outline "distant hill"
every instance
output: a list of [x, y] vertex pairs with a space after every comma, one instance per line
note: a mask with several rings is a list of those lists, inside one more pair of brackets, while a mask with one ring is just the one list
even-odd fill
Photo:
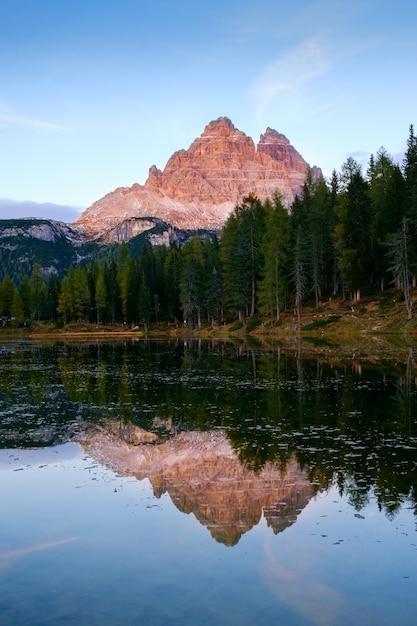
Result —
[[91, 253], [92, 244], [80, 237], [79, 233], [66, 224], [52, 220], [27, 218], [29, 219], [9, 219], [0, 221], [0, 276], [1, 280], [8, 272], [13, 279], [19, 281], [25, 274], [30, 276], [36, 263], [40, 264], [45, 275], [50, 274], [61, 277], [66, 273], [70, 264], [78, 262]]
[[126, 241], [132, 256], [138, 255], [147, 239], [153, 245], [169, 245], [174, 241], [182, 244], [196, 232], [176, 229], [156, 218], [131, 218], [110, 229], [94, 241], [88, 240], [84, 234], [70, 225], [52, 220], [28, 218], [26, 219], [16, 219], [0, 220], [0, 281], [7, 273], [18, 284], [25, 275], [31, 276], [35, 263], [40, 265], [44, 276], [52, 275], [61, 278], [66, 275], [70, 264], [87, 263], [95, 257], [111, 256], [116, 253], [120, 242]]

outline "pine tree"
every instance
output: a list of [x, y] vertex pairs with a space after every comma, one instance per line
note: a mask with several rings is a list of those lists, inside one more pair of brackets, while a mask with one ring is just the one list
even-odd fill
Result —
[[296, 313], [298, 326], [301, 326], [301, 318], [303, 301], [307, 291], [307, 278], [304, 257], [303, 250], [301, 226], [299, 226], [295, 235], [295, 240], [293, 252], [293, 265], [291, 275], [291, 281], [294, 287], [295, 305], [295, 311]]
[[9, 274], [6, 274], [2, 282], [1, 287], [1, 308], [0, 315], [8, 318], [11, 317], [12, 306], [15, 289], [15, 286]]
[[182, 255], [175, 241], [173, 242], [168, 251], [164, 262], [163, 273], [164, 280], [163, 281], [166, 304], [166, 308], [168, 319], [174, 319], [177, 324], [181, 316], [180, 293], [179, 287], [182, 268]]
[[33, 306], [33, 299], [31, 283], [27, 275], [25, 275], [22, 280], [19, 287], [19, 293], [21, 298], [24, 316], [24, 318], [28, 319], [32, 316]]
[[204, 298], [203, 287], [204, 283], [203, 276], [203, 268], [204, 260], [202, 243], [197, 234], [193, 238], [182, 247], [182, 268], [180, 282], [180, 299], [184, 320], [189, 320], [193, 329], [196, 320], [199, 328], [201, 328], [201, 323], [202, 307]]
[[11, 316], [16, 324], [20, 324], [24, 321], [25, 317], [24, 312], [22, 299], [18, 290], [16, 288], [13, 293], [13, 297], [11, 309]]
[[88, 321], [89, 317], [90, 302], [91, 300], [88, 279], [88, 273], [86, 268], [81, 266], [77, 266], [74, 271], [72, 288], [73, 290], [73, 304], [75, 317], [77, 321]]
[[417, 138], [414, 134], [414, 129], [413, 125], [410, 125], [409, 132], [409, 136], [407, 142], [407, 148], [403, 164], [403, 172], [405, 181], [406, 195], [405, 201], [408, 217], [415, 217], [417, 213]]
[[103, 274], [100, 272], [97, 277], [95, 285], [95, 306], [97, 314], [97, 324], [101, 323], [103, 319], [103, 315], [107, 305], [107, 292], [106, 283]]
[[413, 273], [413, 283], [416, 284], [417, 270], [417, 138], [414, 133], [414, 127], [410, 124], [409, 137], [407, 141], [407, 148], [403, 165], [403, 171], [405, 183], [405, 201], [404, 199], [405, 214], [410, 220], [410, 227], [413, 237], [410, 243], [410, 267]]
[[39, 263], [36, 263], [33, 270], [30, 281], [31, 282], [32, 302], [32, 314], [35, 320], [39, 320], [43, 317], [46, 298], [46, 288], [44, 280], [42, 274], [42, 269]]
[[113, 257], [109, 262], [104, 261], [102, 267], [102, 271], [105, 282], [106, 288], [108, 306], [107, 307], [107, 315], [111, 324], [115, 323], [116, 319], [121, 319], [121, 305], [120, 290], [118, 280], [118, 273], [116, 261]]
[[343, 177], [345, 188], [339, 196], [339, 200], [337, 208], [339, 222], [336, 228], [337, 245], [339, 250], [339, 267], [344, 286], [350, 290], [355, 301], [360, 300], [361, 288], [369, 286], [373, 269], [371, 264], [373, 243], [372, 236], [372, 230], [373, 216], [368, 184], [362, 176], [359, 165], [355, 163], [353, 159], [349, 159], [345, 165]]
[[413, 313], [413, 306], [410, 294], [409, 277], [410, 277], [409, 262], [409, 249], [410, 239], [408, 229], [408, 220], [404, 216], [402, 220], [401, 228], [398, 232], [393, 234], [388, 238], [387, 243], [389, 251], [389, 255], [394, 264], [391, 268], [395, 281], [403, 291], [407, 312], [407, 320], [411, 321]]
[[222, 307], [223, 293], [223, 287], [222, 272], [220, 256], [220, 245], [217, 236], [214, 235], [212, 238], [206, 237], [203, 243], [203, 255], [204, 259], [203, 264], [204, 269], [203, 274], [203, 304], [209, 321], [213, 322], [215, 318], [219, 318], [223, 319]]
[[265, 216], [265, 230], [262, 242], [261, 249], [264, 259], [264, 263], [261, 274], [262, 278], [259, 284], [258, 297], [260, 311], [278, 322], [280, 318], [281, 304], [287, 289], [287, 266], [290, 247], [290, 218], [288, 212], [283, 205], [280, 195], [276, 194], [272, 201], [264, 202]]
[[372, 235], [374, 242], [374, 253], [372, 261], [382, 290], [384, 286], [384, 280], [388, 267], [385, 252], [385, 244], [388, 237], [399, 230], [404, 212], [404, 180], [399, 166], [395, 164], [392, 158], [384, 148], [380, 148], [375, 158], [371, 155], [370, 164], [368, 170], [368, 177], [370, 185], [370, 195], [373, 216]]
[[59, 282], [57, 278], [53, 276], [50, 276], [47, 283], [46, 292], [45, 314], [51, 321], [55, 319], [57, 312], [58, 303], [60, 288]]
[[142, 249], [138, 264], [139, 289], [138, 298], [138, 319], [146, 325], [148, 325], [151, 319], [152, 309], [155, 314], [155, 319], [157, 319], [158, 312], [155, 305], [155, 296], [157, 296], [155, 289], [155, 262], [152, 245], [147, 240]]
[[74, 308], [74, 304], [72, 288], [70, 276], [68, 275], [62, 279], [60, 294], [58, 300], [57, 312], [62, 316], [64, 324], [67, 324], [70, 320], [72, 316]]
[[261, 273], [263, 261], [261, 250], [261, 245], [265, 221], [265, 212], [262, 204], [256, 196], [251, 195], [243, 199], [242, 203], [236, 207], [234, 211], [225, 224], [222, 235], [221, 255], [224, 271], [224, 291], [226, 302], [229, 308], [238, 312], [240, 318], [244, 321], [246, 313], [252, 316], [255, 314], [257, 286]]
[[124, 322], [127, 323], [134, 321], [137, 311], [137, 291], [135, 294], [135, 284], [134, 265], [129, 253], [129, 251], [125, 243], [123, 241], [119, 249], [117, 261], [117, 281], [120, 294], [121, 310]]

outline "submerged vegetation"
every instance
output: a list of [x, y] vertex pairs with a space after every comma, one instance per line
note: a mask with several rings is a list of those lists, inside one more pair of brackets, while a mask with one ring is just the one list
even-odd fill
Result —
[[233, 211], [219, 236], [197, 234], [184, 244], [152, 247], [147, 241], [138, 252], [123, 243], [108, 256], [102, 252], [87, 265], [73, 264], [64, 277], [45, 276], [40, 265], [35, 265], [30, 275], [6, 275], [0, 285], [0, 316], [5, 326], [18, 326], [49, 322], [57, 328], [73, 324], [92, 324], [103, 329], [107, 326], [147, 331], [152, 327], [188, 328], [195, 332], [205, 329], [261, 333], [286, 328], [317, 332], [338, 327], [338, 331], [361, 320], [366, 330], [392, 332], [415, 329], [414, 310], [417, 270], [417, 140], [411, 125], [404, 162], [401, 168], [382, 147], [371, 160], [365, 175], [356, 161], [349, 157], [339, 173], [334, 172], [330, 181], [314, 177], [310, 170], [300, 193], [288, 211], [279, 195], [262, 202], [254, 196], [248, 196]]

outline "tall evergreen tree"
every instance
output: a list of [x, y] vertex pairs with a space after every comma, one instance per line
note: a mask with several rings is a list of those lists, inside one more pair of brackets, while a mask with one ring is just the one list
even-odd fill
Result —
[[121, 319], [121, 307], [120, 288], [118, 280], [118, 272], [116, 260], [112, 257], [108, 263], [105, 259], [102, 266], [102, 271], [106, 286], [107, 300], [107, 318], [111, 324], [114, 324], [117, 319]]
[[222, 237], [221, 255], [224, 271], [224, 290], [226, 302], [229, 308], [238, 312], [240, 318], [244, 320], [246, 314], [253, 316], [255, 312], [256, 303], [257, 285], [261, 275], [263, 260], [263, 256], [261, 252], [261, 244], [265, 225], [265, 210], [259, 199], [251, 195], [243, 199], [242, 203], [236, 207], [224, 226]]
[[44, 280], [42, 274], [42, 269], [39, 263], [36, 263], [33, 270], [30, 281], [31, 282], [32, 302], [32, 314], [34, 319], [38, 320], [42, 318], [44, 313], [44, 309], [46, 298], [46, 288]]
[[213, 236], [212, 238], [206, 237], [203, 243], [203, 300], [204, 308], [207, 314], [208, 321], [218, 318], [223, 318], [222, 309], [223, 291], [222, 270], [220, 256], [220, 245], [217, 236]]
[[334, 205], [332, 198], [332, 192], [327, 185], [323, 177], [314, 178], [312, 169], [308, 169], [305, 182], [300, 193], [295, 199], [291, 208], [291, 224], [293, 236], [293, 248], [297, 244], [299, 260], [303, 265], [307, 290], [313, 292], [317, 307], [324, 291], [329, 289], [333, 283], [334, 273], [334, 248], [332, 234], [335, 222]]
[[291, 281], [294, 287], [295, 303], [295, 309], [298, 325], [301, 326], [301, 320], [303, 301], [307, 291], [307, 277], [303, 252], [303, 248], [301, 226], [298, 226], [297, 232], [295, 234], [295, 239], [293, 253], [293, 263], [291, 275]]
[[100, 272], [97, 277], [95, 285], [95, 306], [97, 318], [97, 324], [101, 323], [103, 319], [103, 316], [107, 306], [107, 293], [106, 282], [102, 272]]
[[410, 124], [409, 135], [407, 142], [407, 148], [403, 164], [403, 171], [405, 183], [405, 215], [410, 219], [410, 229], [413, 235], [410, 245], [410, 267], [413, 274], [413, 283], [416, 284], [417, 270], [417, 138], [414, 133], [414, 127]]
[[382, 289], [383, 288], [385, 275], [388, 269], [385, 251], [385, 244], [388, 237], [399, 230], [404, 212], [404, 180], [399, 166], [395, 164], [392, 158], [384, 148], [380, 148], [375, 158], [371, 155], [368, 171], [368, 177], [370, 185], [370, 196], [374, 218], [372, 229], [372, 234], [374, 241], [374, 253], [372, 261]]
[[18, 289], [15, 289], [13, 293], [13, 297], [11, 309], [11, 316], [15, 323], [16, 324], [20, 324], [24, 321], [25, 317], [24, 312], [22, 299], [20, 293]]
[[182, 255], [176, 242], [173, 242], [170, 246], [164, 261], [163, 274], [164, 297], [164, 301], [166, 304], [166, 310], [168, 318], [179, 322], [181, 315], [180, 292], [179, 288], [182, 269]]
[[15, 289], [14, 283], [9, 274], [6, 274], [2, 282], [1, 287], [1, 297], [0, 301], [1, 307], [0, 315], [7, 317], [11, 317], [12, 313], [12, 307]]
[[283, 205], [281, 197], [277, 193], [271, 201], [264, 202], [265, 214], [265, 229], [261, 247], [264, 261], [258, 293], [259, 299], [259, 307], [261, 312], [270, 316], [272, 320], [279, 321], [282, 304], [287, 288], [287, 269], [291, 234], [289, 213]]
[[123, 241], [119, 249], [117, 261], [117, 281], [120, 294], [121, 309], [124, 323], [129, 323], [134, 321], [137, 314], [137, 299], [138, 293], [136, 288], [137, 284], [133, 262], [130, 256], [129, 251], [125, 243]]
[[30, 281], [27, 275], [25, 275], [22, 280], [19, 287], [19, 293], [21, 298], [23, 310], [24, 318], [29, 319], [31, 318], [33, 307], [33, 302], [32, 289]]
[[46, 291], [45, 314], [49, 320], [53, 321], [56, 317], [59, 297], [60, 287], [59, 280], [55, 277], [51, 275], [47, 282]]
[[403, 171], [405, 182], [406, 197], [405, 201], [408, 214], [408, 217], [415, 217], [417, 214], [417, 138], [414, 133], [414, 129], [413, 125], [410, 125], [409, 132], [409, 136], [407, 140], [407, 148], [403, 164]]
[[156, 306], [155, 298], [158, 297], [155, 290], [155, 263], [153, 249], [150, 243], [146, 240], [141, 252], [138, 264], [138, 285], [139, 289], [138, 298], [138, 319], [146, 325], [148, 325], [151, 319], [152, 309], [154, 312], [156, 321], [158, 312]]
[[345, 287], [349, 289], [355, 301], [359, 300], [362, 288], [369, 286], [373, 269], [371, 264], [373, 243], [372, 236], [372, 228], [373, 216], [368, 184], [362, 176], [359, 165], [355, 163], [353, 159], [347, 159], [344, 170], [344, 180], [345, 188], [340, 195], [337, 208], [339, 221], [336, 229], [337, 245], [339, 249], [339, 269]]
[[391, 269], [393, 275], [398, 287], [402, 289], [404, 296], [407, 312], [407, 320], [411, 321], [413, 313], [413, 306], [410, 294], [409, 279], [410, 275], [409, 264], [409, 257], [410, 239], [408, 229], [408, 219], [403, 217], [400, 230], [390, 236], [387, 241], [389, 251], [389, 255], [394, 264]]
[[182, 247], [182, 254], [183, 258], [180, 285], [180, 299], [184, 317], [185, 320], [190, 320], [192, 328], [196, 321], [199, 328], [201, 327], [202, 305], [204, 298], [204, 288], [203, 269], [204, 265], [203, 248], [202, 243], [197, 234], [193, 238]]
[[58, 314], [62, 316], [64, 324], [67, 324], [71, 319], [73, 314], [74, 308], [74, 302], [72, 286], [70, 276], [69, 274], [63, 278], [61, 285], [60, 294], [59, 294], [57, 310]]

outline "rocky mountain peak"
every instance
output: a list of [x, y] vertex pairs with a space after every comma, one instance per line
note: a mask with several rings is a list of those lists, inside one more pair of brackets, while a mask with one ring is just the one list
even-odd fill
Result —
[[[291, 203], [304, 182], [308, 165], [284, 135], [268, 127], [256, 147], [253, 139], [235, 127], [228, 117], [220, 117], [207, 125], [201, 135], [192, 142], [188, 149], [177, 150], [168, 160], [164, 169], [160, 170], [154, 164], [149, 170], [149, 176], [144, 185], [135, 184], [129, 188], [119, 188], [97, 201], [76, 220], [75, 225], [91, 238], [101, 237], [105, 231], [130, 218], [158, 218], [177, 228], [193, 230], [198, 229], [219, 230], [235, 207], [243, 198], [251, 193], [263, 200], [279, 192], [287, 206]], [[320, 170], [315, 169], [315, 174], [319, 176]]]
[[265, 133], [260, 135], [260, 140], [258, 146], [261, 144], [277, 144], [289, 146], [290, 143], [286, 136], [267, 126]]
[[205, 127], [204, 131], [201, 136], [203, 137], [216, 136], [220, 136], [227, 137], [235, 132], [239, 133], [242, 131], [237, 131], [231, 120], [227, 117], [220, 117], [216, 120], [212, 121]]

